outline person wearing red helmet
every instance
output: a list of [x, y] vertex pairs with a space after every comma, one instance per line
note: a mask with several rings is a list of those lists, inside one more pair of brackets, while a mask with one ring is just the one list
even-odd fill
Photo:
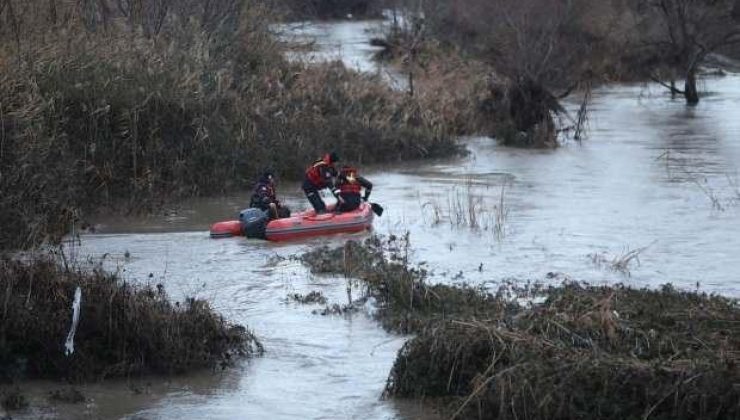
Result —
[[[361, 205], [362, 201], [367, 201], [371, 193], [373, 184], [365, 178], [359, 175], [357, 169], [344, 165], [341, 169], [337, 177], [337, 181], [333, 191], [338, 201], [337, 212], [345, 212], [355, 210]], [[360, 194], [364, 188], [364, 194]]]
[[337, 174], [334, 164], [339, 161], [339, 156], [334, 151], [317, 160], [310, 166], [306, 169], [304, 180], [302, 187], [309, 201], [318, 215], [326, 212], [326, 206], [323, 200], [319, 194], [320, 190], [329, 188], [330, 190], [334, 185], [334, 180]]

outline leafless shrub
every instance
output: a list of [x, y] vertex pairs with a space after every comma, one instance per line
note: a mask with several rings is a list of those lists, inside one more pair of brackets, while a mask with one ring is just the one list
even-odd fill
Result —
[[[717, 0], [713, 1], [693, 0], [641, 0], [634, 3], [637, 7], [636, 12], [643, 18], [638, 27], [642, 49], [646, 58], [642, 64], [648, 69], [650, 77], [656, 82], [667, 88], [673, 94], [683, 95], [687, 103], [693, 105], [699, 103], [699, 93], [697, 87], [697, 75], [699, 68], [705, 61], [709, 55], [724, 47], [740, 44], [740, 20], [734, 12], [739, 8], [736, 0]], [[684, 90], [677, 89], [676, 79], [684, 79]]]
[[640, 263], [639, 256], [646, 250], [656, 242], [654, 242], [644, 247], [633, 249], [625, 249], [622, 253], [614, 255], [610, 255], [606, 253], [593, 253], [588, 255], [594, 265], [601, 267], [605, 267], [611, 270], [630, 276], [630, 266], [634, 261], [639, 267]]

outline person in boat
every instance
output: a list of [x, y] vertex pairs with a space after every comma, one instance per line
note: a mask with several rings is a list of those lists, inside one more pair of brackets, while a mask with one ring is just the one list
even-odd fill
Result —
[[339, 161], [339, 156], [334, 152], [326, 154], [323, 158], [317, 160], [308, 167], [305, 173], [304, 181], [302, 187], [309, 201], [318, 215], [326, 212], [326, 205], [318, 192], [324, 189], [331, 189], [334, 185], [334, 180], [337, 175], [337, 171], [334, 164]]
[[274, 175], [271, 170], [266, 170], [260, 177], [255, 185], [253, 193], [250, 202], [250, 207], [257, 208], [267, 212], [271, 220], [290, 216], [290, 210], [279, 201], [276, 195]]
[[[361, 205], [362, 201], [367, 201], [371, 193], [373, 184], [365, 178], [359, 175], [357, 169], [346, 165], [340, 169], [335, 185], [334, 194], [337, 198], [338, 202], [337, 208], [337, 212], [346, 212], [355, 210]], [[364, 194], [360, 194], [364, 188]]]

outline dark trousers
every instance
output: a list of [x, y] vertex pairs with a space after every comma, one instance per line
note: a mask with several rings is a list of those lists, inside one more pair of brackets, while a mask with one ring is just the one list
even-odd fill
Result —
[[317, 213], [321, 213], [326, 211], [326, 206], [323, 200], [319, 194], [319, 188], [307, 180], [304, 180], [302, 188], [312, 206]]
[[279, 206], [278, 209], [278, 218], [287, 218], [291, 216], [291, 212], [289, 208], [286, 206]]
[[350, 193], [339, 193], [342, 200], [338, 202], [337, 209], [338, 212], [345, 212], [352, 211], [358, 208], [361, 204], [362, 200], [360, 194]]
[[290, 209], [286, 206], [279, 205], [276, 209], [278, 214], [274, 214], [274, 213], [269, 205], [261, 203], [254, 203], [249, 207], [257, 208], [261, 210], [266, 212], [271, 220], [277, 218], [285, 218], [290, 217], [291, 213]]

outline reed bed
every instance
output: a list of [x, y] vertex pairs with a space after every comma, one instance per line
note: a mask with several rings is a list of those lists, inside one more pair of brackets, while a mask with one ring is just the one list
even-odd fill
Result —
[[[420, 102], [387, 88], [379, 79], [346, 69], [339, 62], [308, 66], [283, 59], [283, 46], [273, 38], [268, 26], [276, 17], [261, 1], [183, 2], [174, 8], [159, 10], [157, 1], [129, 2], [141, 5], [142, 11], [102, 7], [108, 2], [55, 1], [53, 14], [48, 2], [9, 0], [0, 18], [4, 19], [0, 32], [0, 227], [5, 233], [0, 239], [0, 249], [26, 248], [45, 242], [55, 242], [90, 213], [104, 209], [125, 212], [153, 212], [166, 203], [194, 195], [217, 195], [230, 190], [250, 187], [256, 175], [268, 166], [286, 179], [297, 179], [310, 161], [328, 150], [335, 150], [347, 161], [363, 163], [445, 156], [460, 153], [447, 121], [426, 111]], [[145, 11], [159, 17], [155, 26]]]

